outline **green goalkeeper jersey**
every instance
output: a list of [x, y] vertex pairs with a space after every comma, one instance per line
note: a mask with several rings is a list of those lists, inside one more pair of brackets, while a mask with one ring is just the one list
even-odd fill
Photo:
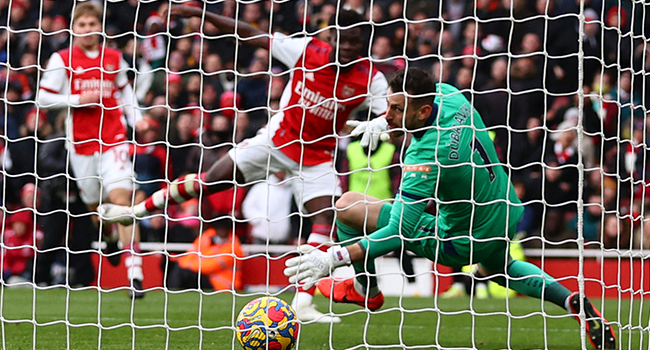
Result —
[[[480, 239], [495, 237], [505, 238], [509, 229], [519, 221], [524, 209], [503, 167], [499, 162], [493, 143], [479, 114], [459, 90], [448, 84], [437, 84], [437, 93], [433, 111], [424, 128], [413, 133], [413, 139], [405, 154], [401, 186], [393, 204], [388, 225], [375, 231], [362, 241], [372, 259], [398, 248], [404, 240], [408, 248], [434, 260], [436, 242], [424, 242], [432, 236], [443, 238], [466, 238], [457, 240], [456, 249], [458, 253], [471, 251], [469, 237]], [[424, 213], [430, 199], [436, 200], [437, 216]]]

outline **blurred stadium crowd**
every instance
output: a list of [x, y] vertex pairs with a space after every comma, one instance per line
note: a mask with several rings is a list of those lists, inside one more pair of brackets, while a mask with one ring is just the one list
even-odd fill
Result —
[[[584, 164], [584, 236], [595, 247], [615, 248], [650, 247], [650, 222], [645, 218], [650, 200], [650, 163], [648, 102], [650, 98], [650, 8], [631, 1], [585, 0], [584, 36], [579, 40], [579, 0], [442, 0], [438, 2], [390, 0], [340, 0], [342, 6], [363, 13], [374, 25], [368, 36], [366, 53], [386, 76], [407, 65], [429, 70], [439, 81], [452, 84], [463, 90], [492, 131], [501, 161], [510, 171], [520, 197], [528, 203], [520, 228], [528, 236], [540, 236], [555, 242], [576, 237], [579, 156]], [[200, 17], [187, 20], [164, 17], [169, 1], [128, 1], [100, 3], [105, 9], [105, 44], [120, 49], [133, 69], [129, 74], [146, 117], [132, 133], [134, 162], [140, 187], [148, 196], [181, 174], [204, 171], [235, 143], [253, 135], [277, 109], [289, 72], [263, 50], [220, 34], [209, 24], [203, 26]], [[78, 202], [73, 184], [64, 175], [67, 168], [63, 144], [44, 140], [62, 139], [66, 111], [58, 114], [34, 107], [40, 73], [51, 53], [70, 45], [71, 0], [0, 0], [0, 72], [3, 205], [11, 211], [37, 207], [41, 213], [60, 207], [84, 218], [83, 210], [66, 203]], [[143, 241], [192, 242], [201, 226], [197, 214], [206, 219], [229, 215], [239, 220], [237, 233], [243, 242], [288, 243], [308, 231], [309, 222], [293, 214], [267, 238], [265, 228], [256, 230], [244, 218], [264, 217], [270, 213], [255, 200], [244, 202], [251, 187], [240, 187], [168, 209], [169, 221], [160, 216], [141, 222]], [[336, 0], [260, 1], [244, 4], [228, 0], [215, 3], [192, 2], [213, 12], [239, 18], [268, 32], [327, 37], [326, 24], [337, 8]], [[345, 190], [368, 182], [353, 177], [367, 166], [367, 152], [348, 138], [341, 138], [337, 162]], [[391, 197], [399, 181], [400, 142], [372, 155], [388, 168], [372, 179], [378, 196]], [[282, 216], [301, 211], [292, 206], [291, 193], [262, 183], [254, 197], [271, 193], [271, 201], [284, 209]], [[6, 217], [7, 231], [21, 230], [13, 225], [25, 224], [28, 232], [48, 233], [52, 226], [37, 223], [41, 230], [33, 230], [33, 216], [14, 214]], [[583, 132], [580, 150], [576, 125], [580, 120]], [[580, 84], [585, 98], [581, 101], [576, 93]], [[584, 52], [584, 61], [579, 62], [579, 46]], [[526, 244], [539, 245], [541, 240], [531, 239]]]

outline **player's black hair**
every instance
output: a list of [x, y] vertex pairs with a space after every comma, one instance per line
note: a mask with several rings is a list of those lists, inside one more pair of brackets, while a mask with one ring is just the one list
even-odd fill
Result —
[[400, 69], [394, 73], [389, 83], [392, 92], [406, 92], [410, 95], [411, 101], [417, 108], [426, 104], [433, 105], [434, 98], [434, 94], [436, 90], [436, 86], [432, 77], [428, 72], [420, 68], [414, 67], [406, 69]]
[[330, 17], [328, 24], [332, 30], [338, 27], [344, 27], [359, 26], [364, 32], [369, 23], [356, 11], [350, 10], [339, 9], [337, 13]]

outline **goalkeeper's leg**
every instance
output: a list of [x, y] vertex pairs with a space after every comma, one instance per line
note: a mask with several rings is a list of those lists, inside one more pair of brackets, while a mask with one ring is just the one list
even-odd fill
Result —
[[199, 197], [201, 194], [205, 195], [218, 192], [231, 187], [232, 181], [235, 177], [239, 183], [243, 183], [244, 179], [240, 171], [235, 169], [235, 163], [229, 155], [225, 155], [216, 162], [207, 172], [199, 174], [189, 174], [181, 177], [172, 182], [166, 189], [161, 189], [140, 203], [135, 205], [132, 210], [128, 205], [103, 204], [99, 207], [99, 211], [103, 220], [108, 223], [117, 223], [128, 226], [133, 224], [133, 215], [137, 218], [143, 217], [157, 210], [161, 210], [168, 206], [182, 203], [193, 198]]
[[[508, 287], [522, 294], [549, 301], [565, 309], [576, 317], [580, 310], [580, 296], [578, 292], [573, 293], [535, 265], [524, 261], [510, 260], [505, 271], [508, 278], [502, 275], [492, 279], [502, 286]], [[598, 349], [614, 349], [616, 345], [615, 335], [607, 321], [586, 297], [583, 298], [588, 337], [593, 346]], [[491, 273], [479, 264], [479, 274], [488, 277]]]

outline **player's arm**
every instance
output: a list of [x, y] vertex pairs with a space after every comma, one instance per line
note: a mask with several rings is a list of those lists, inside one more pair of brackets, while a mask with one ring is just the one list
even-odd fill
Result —
[[75, 94], [64, 93], [69, 82], [67, 69], [62, 58], [59, 53], [54, 53], [50, 58], [41, 79], [36, 98], [37, 105], [42, 108], [57, 109], [71, 107], [81, 107], [88, 104], [99, 102], [99, 93]]
[[135, 93], [128, 79], [127, 72], [130, 67], [126, 61], [123, 58], [120, 63], [120, 68], [115, 81], [120, 93], [118, 99], [122, 108], [128, 124], [135, 128], [137, 122], [141, 121], [143, 119]]
[[[386, 97], [388, 88], [388, 83], [383, 73], [377, 72], [373, 77], [369, 90], [369, 94], [359, 108], [360, 109], [366, 108], [370, 110], [369, 121], [363, 121], [349, 120], [346, 124], [354, 128], [350, 134], [353, 137], [363, 135], [360, 142], [362, 147], [370, 147], [371, 150], [375, 150], [379, 144], [379, 140], [388, 141], [388, 135], [386, 132], [388, 129], [388, 124], [384, 117], [387, 107]], [[354, 112], [349, 115], [357, 114]]]
[[222, 33], [229, 34], [236, 34], [241, 38], [245, 39], [246, 43], [263, 48], [269, 49], [269, 39], [268, 34], [244, 22], [209, 12], [204, 12], [202, 8], [190, 6], [180, 5], [178, 6], [171, 6], [170, 14], [180, 16], [185, 18], [205, 16], [205, 20], [216, 26]]

